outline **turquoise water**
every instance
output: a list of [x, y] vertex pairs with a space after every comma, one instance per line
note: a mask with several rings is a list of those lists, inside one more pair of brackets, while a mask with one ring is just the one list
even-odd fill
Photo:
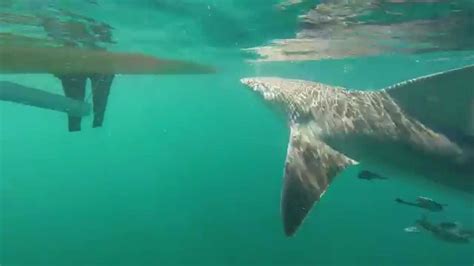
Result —
[[[287, 38], [298, 27], [291, 18], [302, 10], [293, 10], [274, 23], [269, 14], [272, 3], [259, 4], [252, 10], [248, 0], [238, 4], [190, 2], [160, 13], [151, 1], [143, 5], [128, 3], [126, 8], [108, 1], [99, 2], [99, 6], [68, 2], [64, 5], [108, 22], [114, 26], [117, 43], [111, 50], [144, 52], [157, 56], [193, 60], [215, 66], [218, 70], [217, 74], [197, 76], [118, 76], [114, 82], [103, 128], [91, 129], [92, 118], [84, 118], [81, 133], [68, 133], [64, 114], [2, 102], [0, 106], [0, 230], [0, 265], [336, 265], [473, 265], [474, 244], [455, 244], [441, 241], [426, 233], [411, 234], [403, 231], [424, 213], [416, 208], [408, 208], [393, 202], [396, 197], [414, 198], [419, 195], [429, 196], [450, 205], [443, 213], [429, 215], [437, 219], [454, 219], [473, 227], [473, 196], [432, 184], [406, 171], [388, 168], [383, 165], [363, 165], [389, 177], [389, 181], [367, 182], [356, 179], [357, 168], [348, 170], [337, 177], [330, 189], [310, 214], [294, 238], [284, 237], [279, 208], [283, 169], [289, 133], [286, 118], [240, 84], [239, 79], [248, 76], [272, 75], [313, 80], [349, 88], [376, 89], [407, 79], [473, 63], [472, 50], [436, 52], [425, 54], [400, 54], [318, 61], [247, 63], [239, 48], [260, 45], [271, 38]], [[60, 82], [50, 75], [2, 75], [1, 79], [60, 93]], [[207, 5], [227, 12], [233, 19], [216, 11], [211, 19], [206, 18]], [[237, 30], [228, 25], [236, 25], [243, 29], [239, 38]]]

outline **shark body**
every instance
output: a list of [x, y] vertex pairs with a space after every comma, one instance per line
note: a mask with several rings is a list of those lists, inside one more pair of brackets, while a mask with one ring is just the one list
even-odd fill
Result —
[[[313, 206], [324, 195], [333, 179], [349, 166], [374, 160], [413, 170], [428, 178], [454, 188], [472, 193], [474, 188], [474, 65], [468, 66], [405, 81], [377, 91], [348, 90], [344, 88], [309, 81], [271, 77], [242, 78], [241, 82], [261, 94], [268, 101], [275, 102], [284, 108], [289, 115], [290, 135], [284, 172], [284, 181], [281, 198], [281, 209], [285, 234], [289, 236], [294, 235]], [[449, 173], [455, 173], [456, 178], [447, 177]]]

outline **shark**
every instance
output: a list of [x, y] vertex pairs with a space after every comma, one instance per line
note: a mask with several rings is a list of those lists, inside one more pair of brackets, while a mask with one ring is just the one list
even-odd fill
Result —
[[312, 209], [328, 190], [333, 180], [349, 167], [360, 164], [374, 162], [387, 164], [400, 169], [408, 169], [427, 179], [457, 190], [473, 194], [474, 190], [474, 64], [407, 80], [379, 90], [365, 90], [351, 89], [310, 81], [267, 76], [242, 78], [240, 83], [259, 93], [272, 107], [276, 105], [287, 115], [290, 132], [284, 168], [280, 207], [285, 236], [293, 237]]

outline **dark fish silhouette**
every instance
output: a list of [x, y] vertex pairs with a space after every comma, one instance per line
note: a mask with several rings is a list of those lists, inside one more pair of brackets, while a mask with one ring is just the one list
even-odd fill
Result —
[[418, 207], [421, 208], [426, 209], [433, 212], [438, 212], [442, 211], [447, 204], [442, 204], [437, 202], [432, 199], [425, 197], [418, 196], [415, 202], [411, 202], [398, 198], [395, 201], [401, 204]]
[[372, 180], [377, 179], [384, 180], [389, 179], [385, 177], [373, 172], [366, 170], [362, 170], [364, 171], [359, 172], [358, 177], [359, 179]]
[[422, 218], [416, 221], [416, 225], [432, 233], [435, 237], [439, 239], [447, 242], [460, 243], [469, 243], [471, 238], [473, 237], [472, 230], [467, 230], [463, 228], [459, 223], [455, 222], [444, 222], [437, 224], [430, 222], [426, 216], [422, 216]]

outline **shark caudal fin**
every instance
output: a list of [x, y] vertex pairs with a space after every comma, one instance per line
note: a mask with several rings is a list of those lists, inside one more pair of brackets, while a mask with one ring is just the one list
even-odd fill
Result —
[[447, 134], [455, 134], [458, 136], [465, 136], [474, 137], [474, 65], [468, 65], [468, 66], [417, 78], [396, 84], [385, 89], [390, 96], [403, 108], [406, 113], [428, 126], [434, 129]]
[[285, 233], [288, 236], [293, 236], [315, 203], [320, 200], [334, 178], [347, 167], [357, 163], [342, 154], [334, 150], [313, 134], [309, 124], [301, 125], [294, 124], [291, 128], [291, 134], [286, 159], [284, 175], [284, 182], [281, 201], [281, 209]]

